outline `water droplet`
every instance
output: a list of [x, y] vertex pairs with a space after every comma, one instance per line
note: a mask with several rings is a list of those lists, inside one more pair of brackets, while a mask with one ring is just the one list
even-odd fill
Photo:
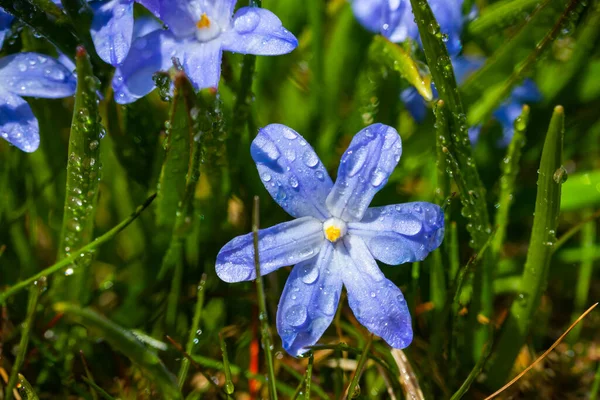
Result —
[[387, 174], [382, 169], [378, 168], [376, 169], [375, 169], [371, 177], [371, 179], [370, 183], [375, 187], [379, 187], [385, 180], [387, 176]]
[[239, 33], [247, 33], [253, 31], [258, 25], [260, 21], [260, 17], [257, 12], [251, 9], [247, 9], [242, 13], [238, 13], [237, 17], [234, 21], [234, 29]]
[[292, 175], [291, 177], [290, 175], [289, 182], [290, 186], [295, 189], [298, 188], [299, 184], [298, 180], [296, 176]]
[[288, 324], [294, 327], [298, 327], [302, 325], [306, 322], [307, 318], [307, 311], [305, 305], [296, 305], [291, 307], [286, 311], [285, 315], [285, 319]]
[[308, 167], [312, 168], [316, 167], [319, 162], [319, 159], [317, 155], [312, 150], [308, 150], [304, 152], [302, 157], [303, 161]]

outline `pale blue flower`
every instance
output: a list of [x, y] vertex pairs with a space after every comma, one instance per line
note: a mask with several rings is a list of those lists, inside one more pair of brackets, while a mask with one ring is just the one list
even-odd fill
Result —
[[[251, 153], [265, 187], [277, 203], [296, 219], [259, 231], [260, 273], [267, 274], [283, 266], [294, 265], [280, 300], [277, 315], [277, 328], [287, 352], [295, 356], [300, 355], [317, 342], [334, 318], [343, 285], [347, 290], [349, 304], [359, 322], [394, 348], [405, 348], [412, 340], [411, 317], [400, 289], [383, 275], [375, 260], [394, 265], [421, 260], [440, 245], [444, 231], [443, 210], [437, 205], [420, 202], [369, 208], [372, 198], [385, 184], [400, 159], [402, 149], [400, 137], [394, 128], [381, 124], [372, 125], [357, 133], [342, 157], [335, 185], [312, 148], [298, 133], [283, 125], [273, 124], [260, 130], [251, 147]], [[216, 273], [225, 282], [237, 282], [255, 279], [253, 236], [248, 234], [235, 238], [224, 246], [217, 256]]]
[[[380, 33], [391, 41], [396, 43], [405, 41], [409, 39], [415, 40], [421, 43], [418, 28], [415, 22], [410, 0], [352, 0], [352, 7], [357, 20], [368, 30], [375, 33]], [[463, 0], [429, 0], [428, 2], [436, 19], [440, 25], [441, 33], [445, 35], [446, 45], [450, 54], [454, 55], [459, 53], [462, 47], [460, 37], [463, 26], [468, 17], [463, 16], [462, 11]]]
[[[514, 131], [514, 122], [521, 113], [523, 105], [527, 103], [541, 101], [542, 97], [541, 93], [534, 82], [529, 79], [525, 79], [522, 84], [514, 89], [509, 96], [493, 113], [493, 117], [501, 124], [503, 131], [503, 135], [499, 144], [506, 147], [512, 138]], [[427, 104], [414, 87], [403, 90], [400, 96], [407, 109], [416, 121], [420, 122], [425, 119], [427, 111]], [[452, 62], [456, 79], [459, 84], [466, 80], [472, 73], [483, 66], [485, 59], [481, 57], [464, 56], [452, 58]], [[478, 125], [469, 129], [469, 136], [472, 143], [477, 143], [482, 126]], [[432, 85], [434, 97], [437, 97], [437, 89]]]
[[70, 71], [57, 60], [46, 55], [34, 53], [18, 53], [0, 59], [0, 136], [18, 148], [26, 152], [33, 152], [38, 148], [40, 139], [38, 122], [28, 104], [21, 96], [26, 96], [46, 98], [59, 98], [71, 96], [76, 92], [76, 79]]
[[298, 45], [297, 38], [283, 27], [281, 21], [271, 12], [265, 9], [250, 7], [242, 7], [233, 15], [236, 0], [159, 0], [159, 17], [168, 26], [167, 30], [156, 31], [134, 40], [130, 54], [116, 70], [113, 82], [116, 101], [121, 104], [130, 103], [151, 92], [155, 87], [153, 76], [156, 72], [168, 70], [173, 64], [173, 59], [177, 59], [194, 85], [197, 89], [217, 87], [220, 78], [222, 53], [224, 50], [239, 53], [261, 55], [278, 55], [291, 52]]

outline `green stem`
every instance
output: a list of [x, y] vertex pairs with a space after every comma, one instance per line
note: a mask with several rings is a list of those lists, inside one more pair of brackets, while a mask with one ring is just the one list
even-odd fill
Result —
[[313, 352], [310, 352], [309, 357], [309, 359], [307, 367], [305, 380], [306, 386], [305, 395], [305, 399], [310, 400], [311, 389], [312, 379], [312, 373], [314, 361], [314, 356]]
[[235, 389], [233, 384], [231, 370], [228, 356], [226, 343], [223, 337], [222, 333], [219, 333], [219, 337], [220, 347], [222, 352], [223, 362], [225, 377], [225, 391], [227, 395], [228, 399], [231, 399]]
[[525, 143], [525, 134], [529, 119], [529, 107], [525, 105], [520, 116], [514, 121], [514, 134], [502, 163], [502, 175], [500, 179], [500, 193], [497, 212], [495, 222], [496, 230], [496, 234], [492, 243], [492, 250], [494, 254], [498, 255], [502, 248], [505, 239], [507, 226], [509, 221], [509, 212], [514, 197], [515, 185], [519, 170], [519, 164], [522, 152], [522, 148]]
[[0, 294], [0, 304], [4, 304], [9, 297], [22, 290], [34, 282], [44, 277], [51, 275], [76, 262], [76, 259], [80, 257], [80, 254], [84, 254], [93, 250], [112, 239], [134, 221], [152, 202], [157, 194], [153, 194], [126, 219], [103, 235], [97, 238], [92, 242], [73, 252], [70, 256], [65, 258], [51, 266], [9, 288]]
[[[197, 288], [197, 299], [194, 313], [186, 347], [186, 353], [191, 355], [192, 353], [200, 323], [204, 303], [206, 279], [207, 279], [207, 275], [203, 274]], [[184, 356], [178, 376], [178, 386], [181, 388], [185, 382], [189, 370], [190, 360]]]
[[30, 293], [27, 310], [27, 315], [25, 319], [21, 333], [21, 338], [18, 349], [18, 353], [10, 375], [10, 377], [5, 392], [5, 400], [11, 400], [13, 397], [13, 390], [19, 378], [18, 374], [25, 360], [31, 331], [34, 320], [35, 313], [38, 302], [39, 296], [42, 290], [41, 286], [45, 283], [40, 281], [39, 283], [30, 289]]
[[368, 358], [369, 351], [373, 340], [373, 334], [370, 334], [360, 356], [356, 370], [355, 370], [350, 383], [344, 397], [345, 399], [350, 398], [355, 398], [354, 394], [358, 386], [365, 365]]
[[254, 260], [256, 276], [255, 280], [258, 299], [259, 316], [261, 327], [262, 346], [265, 352], [265, 360], [268, 372], [268, 386], [271, 400], [277, 400], [276, 384], [274, 368], [274, 363], [272, 351], [273, 347], [271, 333], [269, 327], [267, 309], [262, 277], [260, 269], [259, 244], [259, 221], [260, 217], [259, 212], [259, 197], [255, 195], [253, 205], [253, 222], [252, 226], [254, 250]]
[[564, 123], [564, 110], [562, 106], [557, 106], [554, 111], [543, 149], [539, 171], [537, 192], [533, 224], [527, 257], [521, 283], [521, 289], [517, 299], [512, 304], [509, 315], [505, 323], [495, 352], [496, 356], [489, 367], [489, 386], [494, 387], [499, 387], [506, 381], [515, 360], [535, 320], [535, 314], [546, 287], [550, 262], [553, 252], [553, 247], [556, 241], [555, 231], [557, 227], [560, 208], [561, 189], [563, 181], [566, 177], [566, 172], [562, 166]]

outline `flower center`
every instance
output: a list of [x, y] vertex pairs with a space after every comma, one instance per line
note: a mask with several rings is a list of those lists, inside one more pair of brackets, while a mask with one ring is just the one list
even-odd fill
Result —
[[326, 239], [333, 243], [340, 239], [346, 234], [347, 230], [346, 223], [340, 219], [333, 217], [323, 222], [323, 229]]
[[207, 42], [212, 40], [220, 35], [221, 31], [220, 27], [215, 21], [210, 19], [206, 13], [203, 13], [198, 21], [197, 20], [196, 27], [197, 27], [196, 36], [197, 40], [201, 42]]

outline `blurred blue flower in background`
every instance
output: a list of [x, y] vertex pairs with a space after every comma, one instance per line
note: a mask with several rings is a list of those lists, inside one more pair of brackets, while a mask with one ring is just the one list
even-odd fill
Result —
[[[133, 7], [134, 1], [143, 5], [156, 16], [158, 16], [159, 8], [159, 0], [124, 0], [92, 1], [88, 0], [94, 12], [90, 32], [97, 53], [102, 60], [114, 66], [122, 63], [129, 52], [134, 35], [134, 22]], [[10, 29], [10, 25], [14, 17], [7, 13], [0, 7], [0, 48], [5, 37]], [[62, 7], [61, 0], [52, 0], [57, 6]]]
[[[526, 79], [521, 86], [514, 89], [508, 99], [503, 102], [493, 113], [494, 118], [502, 125], [503, 131], [503, 136], [499, 144], [505, 146], [509, 143], [512, 138], [514, 131], [514, 121], [521, 114], [523, 105], [530, 102], [539, 102], [542, 98], [540, 91], [532, 80]], [[425, 119], [427, 111], [427, 104], [414, 87], [411, 87], [402, 91], [400, 96], [407, 109], [417, 122], [421, 122]], [[459, 84], [465, 81], [469, 76], [483, 65], [485, 61], [484, 57], [461, 56], [452, 58], [452, 62], [456, 79]], [[474, 126], [469, 129], [469, 136], [472, 143], [477, 143], [482, 126]], [[433, 85], [434, 98], [438, 96], [437, 91]]]
[[0, 50], [2, 47], [5, 39], [7, 35], [10, 31], [12, 22], [14, 18], [13, 16], [5, 12], [4, 9], [0, 8]]
[[177, 58], [192, 82], [197, 89], [217, 87], [220, 78], [222, 50], [246, 54], [265, 55], [279, 55], [291, 52], [298, 44], [296, 37], [285, 29], [277, 16], [265, 9], [250, 7], [242, 7], [232, 16], [236, 0], [211, 1], [207, 0], [177, 0], [171, 1], [159, 0], [159, 17], [168, 25], [168, 30], [156, 31], [135, 40], [129, 55], [117, 69], [113, 81], [116, 102], [121, 104], [130, 103], [151, 92], [156, 87], [152, 78], [155, 72], [168, 70], [173, 64], [172, 58]]
[[0, 59], [0, 136], [18, 148], [26, 152], [33, 152], [39, 147], [39, 125], [29, 105], [21, 96], [26, 96], [46, 98], [59, 98], [71, 96], [76, 92], [76, 80], [71, 71], [55, 59], [43, 54], [31, 53], [18, 53]]
[[[357, 20], [368, 30], [383, 35], [391, 41], [397, 43], [412, 39], [421, 42], [417, 26], [414, 20], [410, 0], [352, 0], [352, 7]], [[460, 37], [464, 23], [468, 17], [463, 16], [462, 11], [463, 0], [429, 0], [429, 4], [440, 26], [441, 32], [444, 36], [448, 52], [452, 55], [458, 54], [461, 49]]]
[[[280, 300], [277, 315], [277, 327], [287, 353], [297, 356], [307, 351], [307, 347], [315, 344], [330, 324], [335, 314], [343, 285], [347, 288], [349, 304], [360, 323], [395, 348], [405, 348], [412, 340], [411, 317], [400, 289], [383, 275], [374, 259], [393, 265], [421, 260], [441, 244], [444, 232], [444, 216], [441, 207], [430, 203], [420, 202], [369, 208], [372, 198], [384, 185], [400, 159], [402, 149], [401, 140], [395, 129], [382, 124], [373, 124], [357, 133], [342, 157], [335, 185], [312, 148], [298, 133], [283, 125], [273, 124], [260, 130], [251, 147], [251, 153], [265, 187], [277, 203], [296, 219], [259, 231], [259, 250], [261, 273], [266, 274], [286, 265], [294, 265]], [[237, 282], [255, 279], [253, 235], [247, 234], [233, 239], [222, 248], [217, 257], [216, 270], [219, 277], [226, 282]]]

